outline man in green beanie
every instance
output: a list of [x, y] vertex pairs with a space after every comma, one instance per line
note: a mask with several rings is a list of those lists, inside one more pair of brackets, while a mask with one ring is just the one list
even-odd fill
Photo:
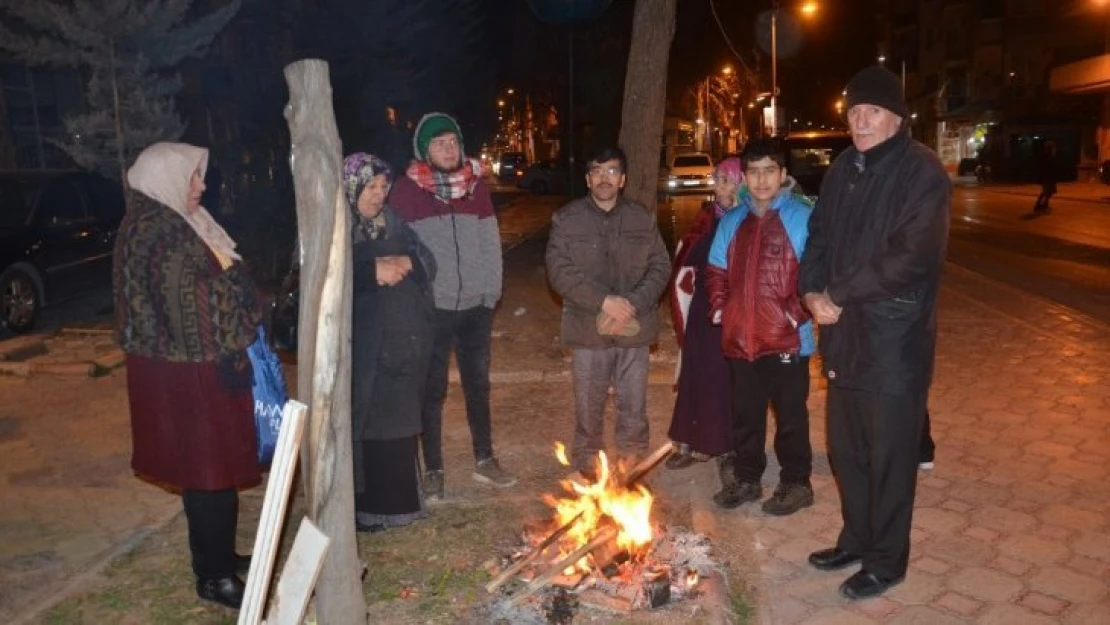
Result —
[[433, 285], [435, 308], [435, 337], [422, 417], [422, 445], [425, 468], [424, 488], [427, 501], [442, 501], [444, 494], [444, 465], [442, 453], [442, 429], [443, 407], [447, 391], [450, 354], [454, 348], [464, 393], [468, 421], [476, 464], [472, 476], [478, 482], [504, 487], [515, 485], [517, 477], [502, 469], [493, 451], [490, 406], [490, 366], [493, 311], [501, 296], [503, 269], [498, 225], [488, 187], [482, 179], [479, 162], [465, 157], [462, 132], [456, 120], [444, 113], [429, 113], [420, 120], [413, 137], [414, 161], [393, 187], [388, 204], [411, 226], [434, 255], [438, 268]]

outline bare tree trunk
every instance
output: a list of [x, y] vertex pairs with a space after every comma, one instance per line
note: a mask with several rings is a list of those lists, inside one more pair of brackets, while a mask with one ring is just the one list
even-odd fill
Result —
[[625, 190], [625, 196], [641, 203], [654, 213], [656, 206], [659, 164], [663, 133], [668, 62], [675, 26], [676, 0], [637, 0], [633, 20], [632, 40], [627, 69], [622, 110], [622, 124], [618, 140], [629, 158], [629, 168]]
[[366, 615], [355, 536], [350, 401], [351, 367], [350, 340], [352, 293], [352, 266], [347, 212], [341, 190], [341, 147], [334, 116], [328, 64], [319, 60], [304, 60], [288, 65], [284, 71], [291, 95], [285, 114], [291, 133], [291, 165], [294, 178], [300, 249], [300, 310], [298, 334], [298, 398], [310, 407], [301, 457], [309, 516], [332, 541], [317, 584], [317, 622], [330, 624], [365, 623]]

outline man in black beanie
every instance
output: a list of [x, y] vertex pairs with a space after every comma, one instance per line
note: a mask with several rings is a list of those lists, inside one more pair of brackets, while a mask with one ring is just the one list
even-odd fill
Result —
[[820, 348], [828, 386], [826, 414], [830, 458], [841, 498], [843, 527], [835, 547], [810, 554], [809, 562], [820, 570], [836, 570], [861, 562], [861, 569], [841, 584], [840, 593], [851, 599], [877, 596], [904, 579], [907, 570], [919, 451], [926, 415], [926, 399], [932, 376], [936, 339], [936, 301], [947, 242], [951, 188], [949, 177], [935, 152], [910, 138], [905, 122], [908, 112], [898, 76], [876, 65], [858, 72], [847, 85], [847, 117], [854, 147], [840, 154], [822, 182], [818, 203], [809, 221], [809, 237], [800, 268], [799, 287], [806, 305], [820, 325]]

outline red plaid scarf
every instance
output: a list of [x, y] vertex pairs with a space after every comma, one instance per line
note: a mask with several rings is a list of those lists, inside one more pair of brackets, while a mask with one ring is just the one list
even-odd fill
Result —
[[446, 173], [437, 170], [425, 161], [414, 161], [406, 171], [406, 175], [419, 186], [427, 191], [434, 193], [437, 197], [445, 201], [460, 199], [471, 194], [480, 177], [480, 165], [475, 159], [464, 159], [463, 166], [457, 171]]

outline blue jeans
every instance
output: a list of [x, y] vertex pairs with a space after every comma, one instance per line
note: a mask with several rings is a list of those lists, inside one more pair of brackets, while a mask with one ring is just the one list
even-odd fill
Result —
[[472, 439], [474, 457], [479, 462], [493, 457], [490, 401], [490, 370], [493, 309], [479, 306], [471, 309], [456, 311], [436, 309], [434, 343], [422, 416], [423, 431], [421, 437], [425, 470], [443, 470], [442, 443], [443, 408], [448, 388], [448, 373], [451, 353], [454, 349], [464, 393], [467, 419]]
[[615, 443], [618, 453], [625, 459], [645, 455], [649, 444], [649, 426], [646, 416], [646, 398], [649, 364], [649, 347], [634, 348], [574, 349], [572, 359], [576, 415], [576, 427], [571, 452], [571, 462], [575, 469], [593, 470], [598, 451], [604, 449], [604, 416], [609, 387], [613, 386], [615, 393]]

